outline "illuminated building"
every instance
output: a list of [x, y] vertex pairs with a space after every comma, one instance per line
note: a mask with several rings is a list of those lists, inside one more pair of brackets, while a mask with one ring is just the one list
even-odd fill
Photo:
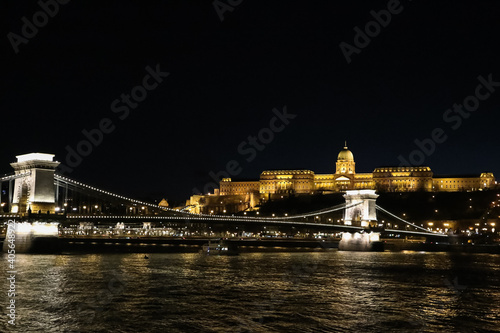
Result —
[[310, 170], [268, 170], [261, 173], [259, 180], [245, 181], [234, 181], [230, 178], [222, 178], [219, 189], [212, 195], [200, 195], [192, 196], [188, 203], [194, 207], [193, 212], [201, 212], [210, 213], [206, 209], [212, 210], [216, 213], [224, 211], [235, 212], [252, 208], [261, 201], [290, 195], [325, 194], [342, 192], [346, 190], [374, 189], [378, 192], [395, 192], [436, 191], [440, 192], [475, 191], [489, 189], [496, 186], [495, 176], [491, 173], [483, 173], [471, 176], [434, 176], [430, 168], [426, 166], [398, 167], [392, 166], [375, 168], [372, 173], [356, 173], [354, 157], [346, 144], [337, 157], [335, 173], [329, 174], [316, 174]]

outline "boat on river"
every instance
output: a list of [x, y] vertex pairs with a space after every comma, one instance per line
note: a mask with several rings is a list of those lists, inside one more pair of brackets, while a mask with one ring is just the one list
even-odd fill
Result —
[[209, 255], [238, 255], [237, 246], [228, 241], [223, 239], [218, 239], [220, 240], [211, 240], [210, 239], [208, 243], [203, 244], [202, 249], [202, 253]]

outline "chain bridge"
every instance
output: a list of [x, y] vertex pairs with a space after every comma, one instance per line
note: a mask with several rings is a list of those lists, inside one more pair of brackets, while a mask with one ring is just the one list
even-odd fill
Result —
[[[188, 228], [227, 230], [228, 233], [240, 235], [246, 230], [252, 230], [252, 234], [273, 230], [278, 234], [278, 230], [288, 230], [293, 237], [293, 229], [316, 234], [348, 233], [353, 234], [385, 234], [440, 238], [446, 238], [448, 235], [431, 231], [404, 219], [377, 205], [376, 201], [378, 196], [374, 190], [347, 190], [344, 195], [345, 203], [323, 209], [293, 215], [277, 216], [250, 216], [234, 214], [197, 214], [191, 213], [182, 208], [174, 209], [153, 203], [131, 198], [83, 183], [55, 172], [59, 163], [53, 160], [54, 155], [34, 153], [17, 156], [17, 162], [10, 164], [14, 169], [13, 173], [0, 177], [0, 200], [1, 204], [0, 217], [4, 222], [14, 221], [37, 226], [33, 232], [40, 232], [45, 224], [59, 236], [64, 236], [69, 229], [74, 234], [83, 233], [89, 235], [95, 227], [116, 229], [116, 235], [127, 235], [127, 229], [133, 228], [145, 230], [152, 234], [155, 229], [171, 229]], [[379, 220], [379, 214], [399, 223], [402, 228], [387, 228], [387, 225]], [[162, 232], [156, 234], [168, 236], [174, 234]], [[179, 234], [189, 236], [189, 232]], [[342, 215], [340, 219], [332, 217]]]

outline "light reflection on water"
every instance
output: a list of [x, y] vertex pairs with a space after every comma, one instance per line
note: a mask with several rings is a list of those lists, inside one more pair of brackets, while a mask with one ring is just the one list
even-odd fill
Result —
[[[419, 253], [365, 253], [332, 251], [308, 253], [247, 253], [232, 257], [191, 254], [149, 254], [149, 260], [140, 254], [41, 255], [17, 255], [17, 331], [23, 332], [303, 332], [492, 332], [500, 328], [500, 256], [483, 254]], [[10, 331], [5, 312], [7, 299], [3, 296], [0, 300], [2, 312], [0, 331]], [[3, 291], [8, 289], [4, 269], [0, 273]]]

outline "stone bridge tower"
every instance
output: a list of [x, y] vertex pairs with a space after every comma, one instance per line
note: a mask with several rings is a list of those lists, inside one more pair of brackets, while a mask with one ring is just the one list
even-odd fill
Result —
[[366, 228], [370, 226], [377, 226], [376, 205], [376, 200], [379, 195], [375, 193], [375, 190], [348, 190], [344, 196], [347, 205], [358, 204], [358, 205], [351, 207], [345, 209], [344, 222], [345, 225], [354, 225]]
[[25, 176], [15, 179], [14, 190], [14, 194], [12, 202], [12, 213], [26, 214], [30, 209], [34, 213], [41, 211], [44, 213], [55, 213], [55, 196], [54, 175], [56, 167], [61, 163], [53, 161], [54, 155], [41, 153], [31, 153], [17, 156], [17, 162], [11, 164], [15, 171], [15, 175], [26, 174]]

